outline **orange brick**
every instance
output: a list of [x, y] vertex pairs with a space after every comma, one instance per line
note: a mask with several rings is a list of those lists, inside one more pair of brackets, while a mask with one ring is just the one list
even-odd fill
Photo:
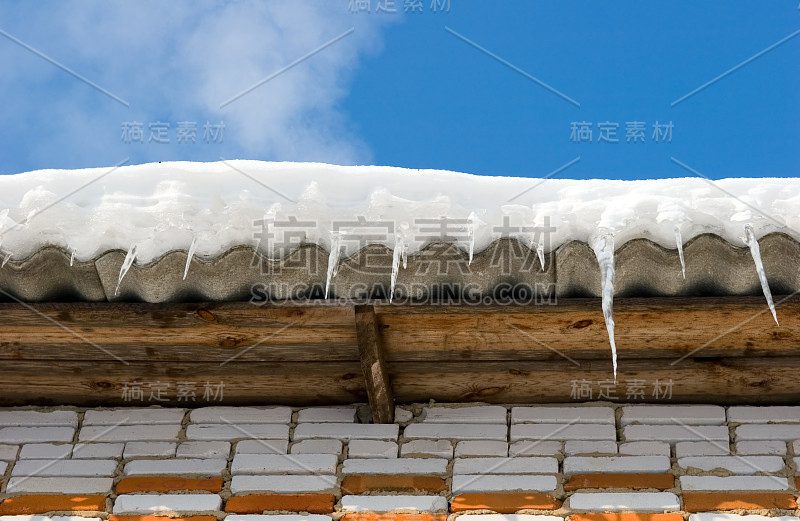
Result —
[[572, 514], [569, 519], [572, 521], [683, 521], [683, 516], [679, 513], [584, 513], [582, 514]]
[[230, 497], [225, 506], [225, 511], [229, 513], [246, 514], [261, 513], [265, 511], [282, 511], [305, 512], [317, 514], [329, 514], [333, 512], [335, 498], [334, 494], [255, 494], [253, 495]]
[[439, 477], [421, 476], [377, 475], [359, 475], [357, 476], [349, 476], [344, 479], [341, 487], [343, 495], [350, 494], [362, 494], [366, 492], [373, 491], [412, 492], [416, 491], [427, 492], [435, 494], [447, 490], [447, 485], [444, 479]]
[[183, 491], [205, 491], [216, 493], [221, 491], [223, 484], [223, 480], [221, 477], [202, 479], [195, 479], [179, 477], [131, 477], [122, 479], [116, 486], [116, 490], [117, 494], [124, 494], [136, 492], [160, 492]]
[[217, 521], [216, 516], [200, 516], [178, 517], [169, 517], [149, 515], [110, 515], [107, 521]]
[[341, 521], [446, 521], [448, 515], [444, 514], [413, 514], [391, 513], [349, 513], [342, 517]]
[[503, 514], [513, 514], [520, 510], [531, 509], [543, 510], [558, 509], [562, 504], [550, 494], [542, 493], [469, 493], [454, 497], [451, 503], [451, 513], [460, 512], [470, 510], [490, 510]]
[[670, 474], [599, 474], [573, 474], [564, 486], [564, 491], [573, 491], [578, 489], [591, 488], [615, 488], [644, 489], [651, 488], [665, 490], [674, 487], [674, 476]]
[[708, 493], [684, 492], [683, 496], [684, 504], [684, 510], [690, 512], [697, 512], [715, 510], [760, 509], [796, 509], [797, 505], [794, 495], [787, 493], [754, 492], [718, 493]]
[[7, 515], [40, 514], [55, 511], [72, 511], [76, 512], [93, 511], [105, 511], [106, 505], [106, 497], [102, 495], [28, 495], [8, 498], [0, 504], [0, 514]]

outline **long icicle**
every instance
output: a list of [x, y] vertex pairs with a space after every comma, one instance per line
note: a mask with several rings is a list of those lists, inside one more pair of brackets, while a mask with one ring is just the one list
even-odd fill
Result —
[[610, 342], [612, 353], [612, 360], [614, 376], [616, 382], [617, 368], [617, 354], [614, 333], [613, 297], [614, 289], [613, 285], [615, 272], [614, 269], [614, 242], [612, 233], [607, 233], [594, 240], [593, 248], [599, 264], [601, 272], [602, 309]]
[[331, 281], [338, 271], [338, 266], [340, 254], [340, 250], [341, 234], [337, 232], [331, 232], [331, 247], [329, 255], [325, 291], [325, 297], [327, 300]]
[[135, 259], [136, 255], [136, 245], [133, 245], [129, 250], [124, 261], [119, 274], [118, 284], [115, 290], [115, 296], [118, 295], [121, 283], [124, 277], [132, 265]]
[[541, 242], [536, 240], [534, 236], [531, 240], [531, 246], [535, 248], [538, 258], [540, 262], [540, 271], [544, 272], [545, 270], [544, 250], [544, 246]]
[[186, 263], [184, 272], [183, 276], [183, 280], [185, 280], [187, 276], [191, 261], [196, 250], [197, 244], [197, 237], [195, 236], [192, 241], [188, 250]]
[[393, 252], [392, 270], [391, 275], [390, 285], [389, 302], [392, 302], [397, 277], [401, 260], [405, 269], [406, 265], [406, 257], [405, 253], [407, 246], [401, 234], [397, 233], [395, 236], [395, 242]]
[[682, 270], [683, 279], [685, 280], [686, 276], [685, 262], [681, 232], [679, 227], [675, 224], [674, 229], [675, 235], [678, 252]]
[[771, 292], [763, 265], [758, 242], [755, 237], [754, 228], [749, 224], [745, 224], [745, 243], [749, 246], [751, 254], [753, 258], [762, 289], [775, 322], [779, 325]]
[[469, 225], [468, 231], [469, 249], [469, 254], [468, 265], [470, 265], [473, 259], [474, 251], [475, 238], [476, 230], [478, 226], [479, 220], [475, 212], [471, 212], [468, 217]]

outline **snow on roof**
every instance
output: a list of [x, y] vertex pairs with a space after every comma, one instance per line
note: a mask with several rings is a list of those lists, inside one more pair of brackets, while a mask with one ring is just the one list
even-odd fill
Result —
[[[188, 250], [187, 271], [193, 256], [215, 257], [244, 244], [273, 257], [287, 254], [282, 244], [305, 242], [319, 245], [330, 251], [326, 286], [335, 275], [341, 256], [349, 256], [369, 244], [381, 244], [393, 250], [392, 287], [402, 260], [436, 240], [454, 241], [472, 256], [503, 236], [517, 239], [543, 255], [572, 240], [587, 242], [593, 249], [600, 265], [604, 313], [613, 350], [614, 251], [630, 239], [647, 238], [664, 247], [676, 247], [683, 263], [682, 245], [697, 236], [711, 232], [734, 244], [743, 240], [750, 248], [764, 293], [775, 315], [756, 239], [776, 231], [800, 238], [800, 180], [795, 178], [734, 178], [715, 181], [699, 178], [629, 181], [544, 179], [477, 176], [454, 172], [369, 166], [349, 167], [310, 163], [271, 163], [255, 161], [226, 161], [210, 163], [176, 162], [78, 170], [44, 170], [0, 177], [0, 247], [5, 259], [25, 259], [47, 245], [70, 251], [77, 261], [93, 260], [108, 250], [121, 249], [128, 252], [119, 274], [119, 283], [133, 264], [149, 263], [173, 250]], [[291, 238], [277, 236], [291, 227]]]
[[[714, 233], [733, 243], [740, 243], [748, 223], [756, 237], [778, 231], [800, 238], [800, 178], [726, 179], [711, 182], [698, 178], [633, 181], [541, 179], [479, 176], [445, 171], [366, 166], [350, 167], [310, 163], [271, 163], [255, 161], [228, 161], [209, 163], [175, 162], [77, 170], [43, 170], [0, 177], [0, 249], [16, 258], [25, 258], [44, 245], [55, 245], [75, 253], [76, 259], [89, 260], [108, 250], [136, 248], [136, 263], [147, 263], [169, 251], [195, 246], [194, 255], [214, 257], [237, 245], [256, 245], [254, 222], [264, 219], [278, 223], [292, 218], [315, 225], [303, 227], [308, 241], [330, 248], [340, 234], [357, 235], [364, 222], [392, 222], [395, 233], [377, 236], [370, 230], [368, 241], [394, 248], [398, 241], [407, 245], [409, 254], [417, 251], [441, 230], [428, 221], [445, 217], [459, 221], [448, 225], [447, 235], [457, 239], [463, 247], [479, 251], [502, 235], [531, 240], [538, 230], [547, 251], [572, 240], [594, 243], [604, 235], [612, 235], [617, 248], [632, 238], [648, 238], [665, 247], [676, 247], [676, 232], [684, 242], [702, 233]], [[364, 241], [339, 240], [343, 255], [351, 255]], [[260, 245], [269, 253], [274, 244], [266, 241]], [[550, 232], [542, 234], [542, 230], [549, 222]]]

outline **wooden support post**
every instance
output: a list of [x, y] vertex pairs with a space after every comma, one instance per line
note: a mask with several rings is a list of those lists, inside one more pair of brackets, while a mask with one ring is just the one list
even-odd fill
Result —
[[374, 423], [391, 423], [394, 419], [394, 401], [380, 340], [376, 315], [372, 305], [355, 305], [355, 319], [357, 339], [362, 370]]

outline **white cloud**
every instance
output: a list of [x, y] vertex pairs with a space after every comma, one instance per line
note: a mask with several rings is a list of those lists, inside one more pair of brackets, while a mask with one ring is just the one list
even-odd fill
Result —
[[[350, 121], [338, 106], [348, 92], [353, 73], [367, 54], [380, 52], [380, 31], [394, 17], [358, 15], [348, 12], [347, 1], [275, 0], [267, 2], [62, 2], [0, 7], [0, 27], [132, 104], [128, 109], [5, 39], [0, 40], [0, 67], [10, 72], [0, 84], [0, 95], [19, 102], [0, 109], [0, 118], [21, 118], [37, 129], [40, 141], [21, 153], [35, 156], [60, 152], [80, 164], [97, 164], [96, 158], [115, 150], [114, 163], [126, 152], [118, 146], [121, 121], [177, 121], [216, 119], [226, 122], [224, 154], [228, 157], [355, 163], [370, 162], [369, 148], [350, 129]], [[220, 104], [352, 27], [354, 32], [220, 110]], [[134, 150], [145, 160], [176, 158], [189, 149], [172, 148], [169, 152], [154, 145]]]

